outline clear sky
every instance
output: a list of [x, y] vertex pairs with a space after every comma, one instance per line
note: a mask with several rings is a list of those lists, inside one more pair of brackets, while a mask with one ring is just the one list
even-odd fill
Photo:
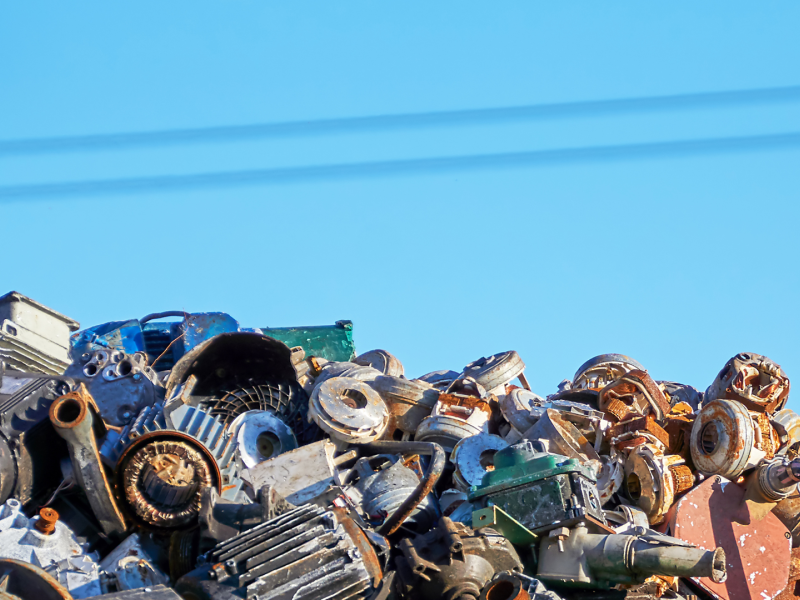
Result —
[[[18, 290], [88, 325], [165, 310], [226, 311], [247, 326], [290, 326], [353, 320], [357, 349], [385, 348], [399, 357], [412, 377], [512, 348], [521, 352], [534, 390], [547, 395], [589, 357], [606, 352], [629, 353], [655, 376], [705, 388], [728, 358], [742, 350], [766, 354], [785, 367], [800, 396], [798, 192], [800, 188], [800, 143], [791, 136], [781, 143], [658, 152], [649, 147], [555, 159], [396, 168], [404, 160], [800, 133], [800, 95], [766, 97], [754, 102], [632, 104], [628, 111], [570, 110], [502, 118], [427, 122], [325, 130], [316, 125], [253, 139], [201, 138], [179, 143], [24, 152], [0, 144], [0, 214], [4, 252], [0, 291]], [[5, 2], [0, 17], [0, 141], [526, 106], [800, 86], [799, 2], [484, 2], [279, 2], [269, 1]], [[334, 175], [313, 168], [287, 179], [167, 190], [156, 186], [131, 194], [78, 186], [78, 192], [14, 197], [13, 186], [330, 165], [362, 165]], [[395, 165], [382, 170], [362, 166], [377, 160]]]

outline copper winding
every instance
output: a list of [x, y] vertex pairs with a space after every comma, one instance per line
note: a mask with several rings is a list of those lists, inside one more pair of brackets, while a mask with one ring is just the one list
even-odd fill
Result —
[[674, 494], [676, 495], [690, 489], [694, 484], [694, 477], [690, 468], [685, 465], [671, 465], [669, 469], [673, 482], [674, 488]]
[[627, 418], [631, 413], [630, 408], [623, 402], [617, 399], [611, 399], [605, 408], [605, 413], [615, 421], [621, 421]]

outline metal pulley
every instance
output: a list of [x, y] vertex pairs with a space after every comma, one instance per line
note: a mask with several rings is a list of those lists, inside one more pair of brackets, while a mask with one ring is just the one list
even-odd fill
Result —
[[252, 468], [261, 462], [268, 460], [282, 453], [296, 449], [298, 444], [293, 431], [280, 419], [271, 412], [258, 410], [253, 410], [240, 414], [230, 425], [231, 436], [236, 439], [237, 455], [244, 468]]
[[353, 444], [364, 444], [375, 440], [383, 434], [389, 422], [389, 410], [380, 395], [368, 385], [360, 380], [346, 377], [336, 377], [315, 388], [309, 403], [309, 417], [313, 420], [334, 439]]
[[498, 436], [486, 433], [482, 433], [462, 440], [456, 444], [450, 457], [450, 461], [456, 466], [453, 475], [453, 484], [459, 490], [467, 493], [472, 486], [480, 485], [485, 474], [494, 469], [494, 457], [496, 452], [510, 446], [507, 442]]
[[627, 497], [646, 513], [651, 524], [661, 523], [674, 502], [676, 495], [690, 488], [694, 483], [694, 478], [682, 457], [675, 455], [664, 455], [660, 448], [648, 443], [635, 448], [629, 455], [625, 464], [625, 474], [624, 485]]
[[[472, 378], [486, 390], [490, 393], [498, 389], [502, 392], [502, 387], [516, 378], [523, 376], [525, 365], [518, 353], [514, 350], [481, 358], [469, 364], [464, 368], [462, 376]], [[521, 378], [524, 387], [528, 388], [527, 381]]]

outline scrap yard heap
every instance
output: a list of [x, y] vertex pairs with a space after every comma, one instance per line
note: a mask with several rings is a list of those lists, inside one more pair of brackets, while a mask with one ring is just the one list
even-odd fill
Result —
[[654, 380], [644, 366], [624, 355], [606, 354], [589, 360], [548, 396], [530, 390], [522, 358], [514, 350], [479, 359], [457, 371], [443, 370], [409, 379], [399, 359], [383, 349], [356, 354], [349, 320], [322, 327], [244, 328], [228, 314], [169, 312], [87, 327], [13, 291], [0, 298], [0, 599], [370, 600], [785, 599], [800, 597], [800, 416], [786, 408], [791, 384], [781, 367], [766, 356], [742, 352], [729, 359], [704, 392], [682, 383]]

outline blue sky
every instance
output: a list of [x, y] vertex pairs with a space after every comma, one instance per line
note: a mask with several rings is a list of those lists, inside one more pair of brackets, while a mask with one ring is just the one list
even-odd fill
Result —
[[[401, 358], [410, 377], [443, 368], [459, 369], [474, 358], [509, 349], [520, 351], [535, 391], [546, 395], [590, 356], [605, 352], [629, 353], [656, 376], [705, 388], [728, 358], [741, 350], [766, 354], [800, 378], [798, 245], [800, 145], [685, 154], [627, 153], [624, 157], [483, 168], [352, 174], [255, 185], [15, 198], [2, 193], [11, 186], [650, 143], [800, 132], [800, 96], [746, 104], [682, 107], [392, 128], [62, 152], [0, 154], [0, 206], [5, 254], [0, 282], [79, 320], [85, 326], [162, 310], [226, 311], [248, 326], [312, 325], [352, 319], [358, 350], [383, 347]], [[561, 2], [338, 2], [262, 2], [5, 3], [0, 19], [0, 141], [504, 107], [800, 86], [797, 2]]]

